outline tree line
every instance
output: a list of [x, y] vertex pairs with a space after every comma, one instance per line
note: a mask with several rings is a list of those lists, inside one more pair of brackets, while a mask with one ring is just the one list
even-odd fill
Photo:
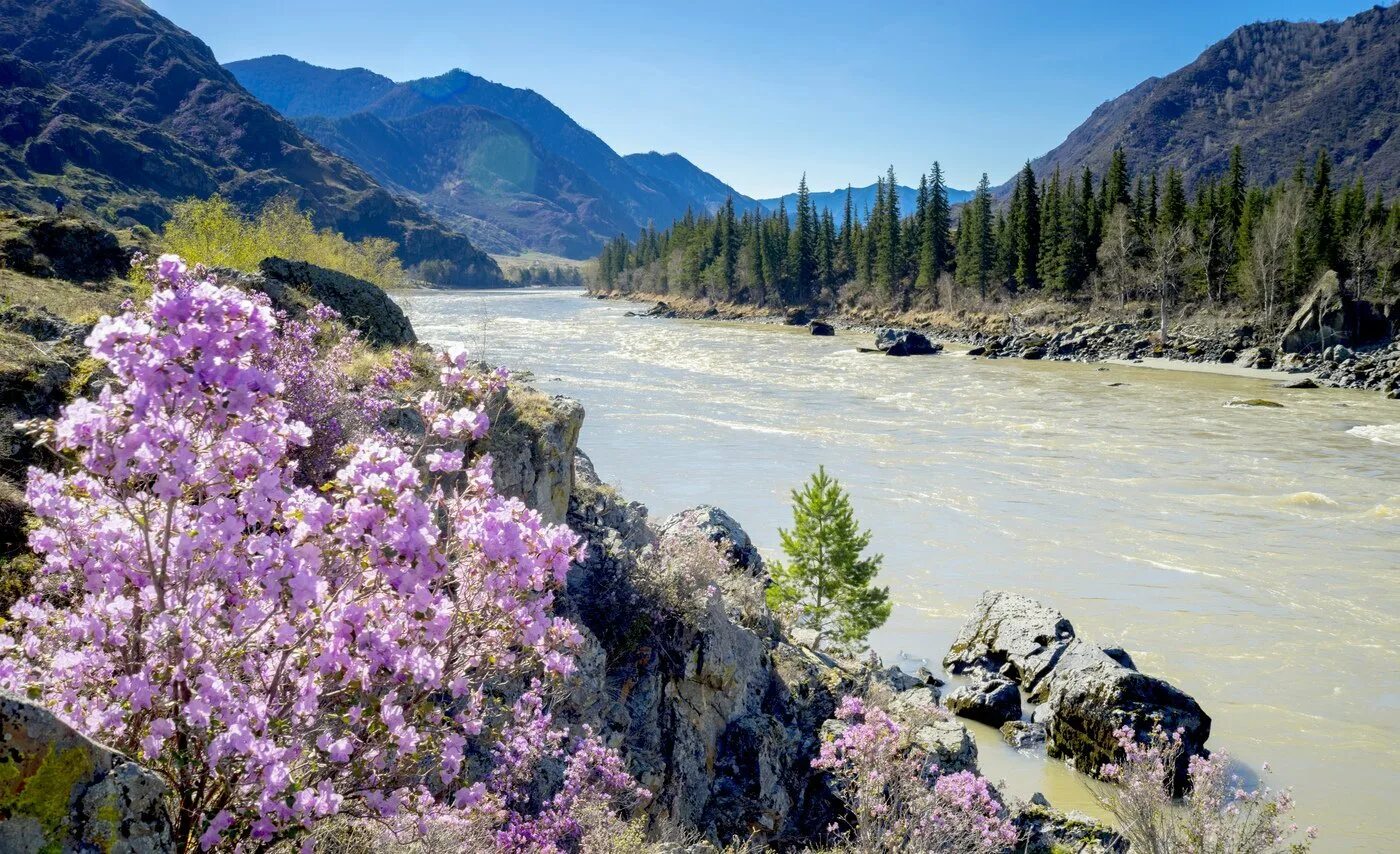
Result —
[[1037, 176], [1029, 163], [1018, 173], [1008, 198], [994, 198], [985, 172], [972, 199], [954, 210], [938, 162], [920, 178], [915, 211], [901, 211], [893, 168], [878, 179], [874, 208], [856, 212], [849, 189], [840, 218], [813, 205], [803, 176], [791, 216], [784, 201], [776, 211], [736, 210], [732, 197], [713, 214], [689, 212], [663, 232], [648, 224], [633, 241], [622, 234], [607, 244], [597, 260], [596, 288], [627, 292], [665, 294], [758, 305], [864, 305], [890, 309], [975, 306], [1014, 295], [1041, 293], [1064, 299], [1116, 301], [1182, 301], [1249, 308], [1274, 322], [1292, 309], [1325, 269], [1335, 270], [1354, 296], [1371, 299], [1396, 295], [1400, 288], [1400, 202], [1369, 194], [1362, 179], [1337, 186], [1327, 150], [1270, 187], [1249, 182], [1242, 151], [1236, 146], [1224, 173], [1187, 188], [1178, 170], [1132, 175], [1122, 150], [1115, 151], [1106, 172]]

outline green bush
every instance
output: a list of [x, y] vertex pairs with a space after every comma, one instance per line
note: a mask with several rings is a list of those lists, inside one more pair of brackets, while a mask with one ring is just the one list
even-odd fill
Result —
[[274, 256], [310, 263], [370, 281], [384, 288], [401, 287], [405, 279], [403, 267], [395, 254], [397, 243], [381, 238], [368, 238], [353, 243], [333, 230], [316, 228], [309, 213], [298, 208], [294, 200], [282, 196], [268, 203], [256, 217], [246, 218], [223, 198], [216, 195], [206, 200], [190, 199], [178, 204], [162, 235], [163, 247], [191, 262], [251, 271], [265, 258]]

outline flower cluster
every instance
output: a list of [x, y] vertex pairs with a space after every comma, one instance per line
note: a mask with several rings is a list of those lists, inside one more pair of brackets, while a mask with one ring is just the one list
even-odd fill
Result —
[[[95, 400], [77, 400], [39, 432], [67, 464], [58, 472], [31, 471], [27, 497], [39, 522], [30, 543], [44, 563], [33, 594], [16, 605], [0, 636], [0, 687], [32, 695], [84, 732], [142, 759], [170, 783], [177, 846], [184, 850], [299, 838], [330, 815], [425, 822], [452, 810], [493, 829], [534, 828], [542, 844], [568, 836], [567, 808], [582, 798], [609, 798], [630, 786], [615, 757], [587, 739], [571, 753], [569, 785], [538, 815], [524, 809], [521, 744], [548, 722], [538, 686], [512, 704], [506, 696], [527, 674], [567, 674], [580, 636], [571, 624], [551, 614], [552, 601], [580, 547], [576, 536], [493, 489], [489, 458], [468, 459], [470, 444], [487, 430], [486, 399], [500, 389], [505, 375], [475, 376], [461, 353], [442, 357], [440, 389], [419, 400], [424, 436], [320, 417], [347, 389], [317, 376], [317, 326], [331, 315], [315, 312], [306, 324], [281, 324], [264, 298], [221, 285], [166, 255], [154, 267], [158, 283], [144, 310], [99, 321], [87, 344], [116, 377]], [[391, 375], [376, 385], [374, 413], [396, 384]], [[299, 475], [301, 463], [325, 473], [314, 489]], [[558, 756], [562, 734], [541, 740]]]
[[812, 766], [830, 771], [837, 779], [838, 789], [854, 817], [852, 846], [860, 851], [999, 852], [1015, 844], [1019, 835], [985, 779], [969, 771], [946, 773], [926, 760], [910, 744], [905, 730], [884, 711], [847, 695], [837, 709], [837, 719], [846, 725], [837, 737], [824, 743]]
[[1188, 762], [1189, 791], [1179, 806], [1172, 801], [1172, 780], [1182, 748], [1182, 731], [1167, 732], [1159, 726], [1142, 737], [1132, 727], [1124, 726], [1115, 732], [1123, 757], [1122, 762], [1103, 765], [1100, 776], [1118, 783], [1116, 790], [1100, 799], [1113, 814], [1122, 833], [1134, 850], [1161, 851], [1193, 851], [1205, 854], [1268, 854], [1306, 851], [1317, 829], [1300, 830], [1288, 818], [1294, 806], [1290, 790], [1275, 791], [1265, 787], [1245, 788], [1240, 776], [1231, 772], [1229, 755], [1221, 751], [1207, 757], [1193, 755]]

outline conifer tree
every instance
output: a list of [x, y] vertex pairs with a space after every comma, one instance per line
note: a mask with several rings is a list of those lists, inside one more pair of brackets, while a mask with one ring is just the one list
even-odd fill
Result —
[[788, 243], [788, 266], [790, 271], [792, 291], [788, 296], [788, 302], [807, 302], [811, 300], [814, 291], [813, 287], [817, 265], [816, 252], [817, 224], [804, 173], [800, 181], [797, 195], [795, 219]]
[[1025, 288], [1039, 287], [1038, 271], [1041, 233], [1040, 216], [1040, 205], [1034, 172], [1028, 160], [1017, 178], [1016, 195], [1012, 208], [1013, 245], [1015, 254], [1013, 276], [1020, 287]]
[[841, 275], [853, 275], [856, 269], [855, 230], [852, 190], [848, 184], [844, 203], [837, 268]]
[[1129, 179], [1126, 156], [1121, 147], [1115, 147], [1111, 159], [1110, 165], [1104, 180], [1103, 202], [1101, 206], [1101, 212], [1103, 216], [1109, 216], [1118, 203], [1126, 203], [1129, 199]]
[[891, 610], [887, 588], [876, 587], [873, 583], [883, 560], [882, 555], [862, 556], [871, 539], [870, 531], [861, 531], [847, 493], [822, 467], [812, 476], [802, 490], [793, 490], [793, 529], [778, 531], [787, 561], [771, 565], [772, 584], [766, 595], [774, 611], [796, 611], [795, 625], [815, 632], [813, 649], [821, 649], [824, 642], [837, 651], [851, 652], [861, 647], [871, 631], [886, 622]]

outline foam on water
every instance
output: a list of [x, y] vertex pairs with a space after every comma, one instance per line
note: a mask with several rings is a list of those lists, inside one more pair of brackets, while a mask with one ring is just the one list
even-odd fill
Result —
[[1378, 443], [1400, 446], [1400, 424], [1383, 424], [1381, 425], [1360, 425], [1353, 427], [1347, 431], [1348, 434], [1371, 440]]

